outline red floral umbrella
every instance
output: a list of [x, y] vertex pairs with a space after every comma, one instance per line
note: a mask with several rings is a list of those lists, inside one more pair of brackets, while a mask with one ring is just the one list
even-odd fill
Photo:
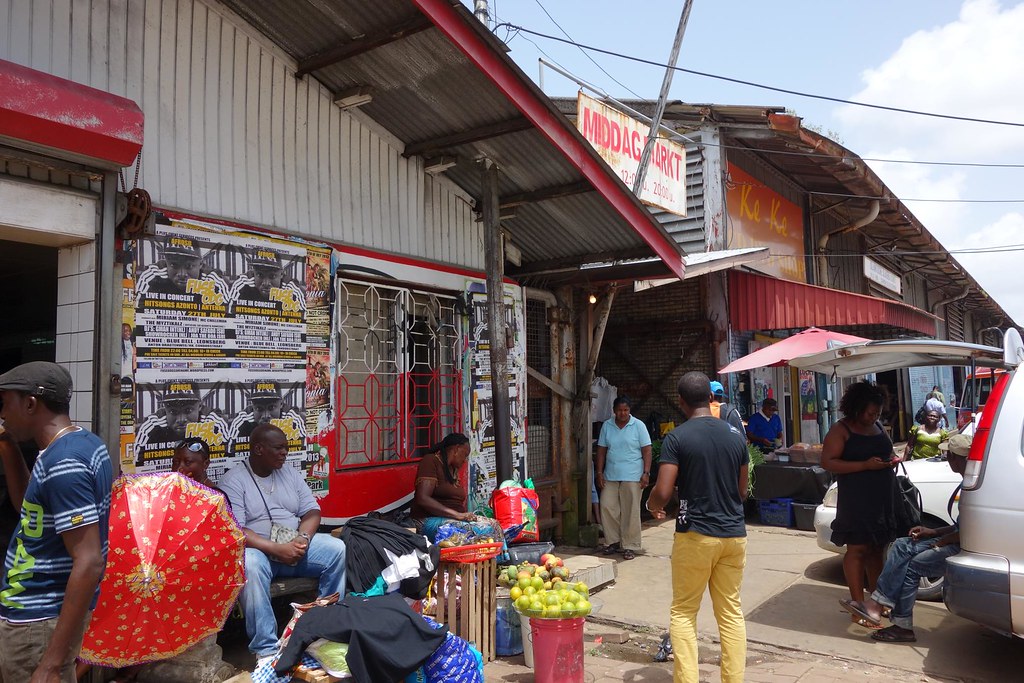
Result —
[[116, 667], [124, 667], [173, 657], [221, 629], [244, 583], [244, 536], [229, 511], [224, 496], [177, 473], [123, 476], [114, 483], [111, 505], [108, 560], [97, 606], [84, 640], [80, 658], [87, 663]]

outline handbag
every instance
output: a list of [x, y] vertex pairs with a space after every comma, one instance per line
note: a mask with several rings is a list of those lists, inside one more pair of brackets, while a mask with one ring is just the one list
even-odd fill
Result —
[[894, 510], [896, 521], [897, 531], [900, 536], [906, 535], [912, 527], [920, 525], [922, 517], [922, 499], [920, 491], [907, 475], [905, 467], [900, 463], [904, 473], [895, 476], [893, 488], [894, 502]]
[[288, 543], [295, 539], [299, 534], [298, 530], [289, 528], [275, 522], [271, 522], [270, 540], [275, 543]]

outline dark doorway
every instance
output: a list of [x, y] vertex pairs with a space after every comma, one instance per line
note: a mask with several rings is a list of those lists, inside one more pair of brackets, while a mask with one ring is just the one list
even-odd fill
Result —
[[57, 274], [58, 251], [53, 248], [0, 240], [0, 308], [0, 320], [4, 321], [0, 329], [0, 373], [22, 363], [37, 360], [55, 361]]

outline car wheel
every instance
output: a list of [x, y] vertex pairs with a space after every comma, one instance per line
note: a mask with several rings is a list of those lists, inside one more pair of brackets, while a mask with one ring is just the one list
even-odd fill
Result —
[[921, 577], [920, 579], [917, 600], [930, 601], [940, 601], [942, 598], [942, 590], [944, 579], [943, 575], [938, 577]]

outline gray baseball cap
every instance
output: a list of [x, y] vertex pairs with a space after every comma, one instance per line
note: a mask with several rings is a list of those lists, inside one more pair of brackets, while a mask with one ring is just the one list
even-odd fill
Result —
[[73, 380], [67, 369], [55, 363], [43, 361], [34, 361], [17, 366], [0, 376], [0, 390], [14, 390], [23, 392], [60, 403], [70, 403], [73, 389]]

